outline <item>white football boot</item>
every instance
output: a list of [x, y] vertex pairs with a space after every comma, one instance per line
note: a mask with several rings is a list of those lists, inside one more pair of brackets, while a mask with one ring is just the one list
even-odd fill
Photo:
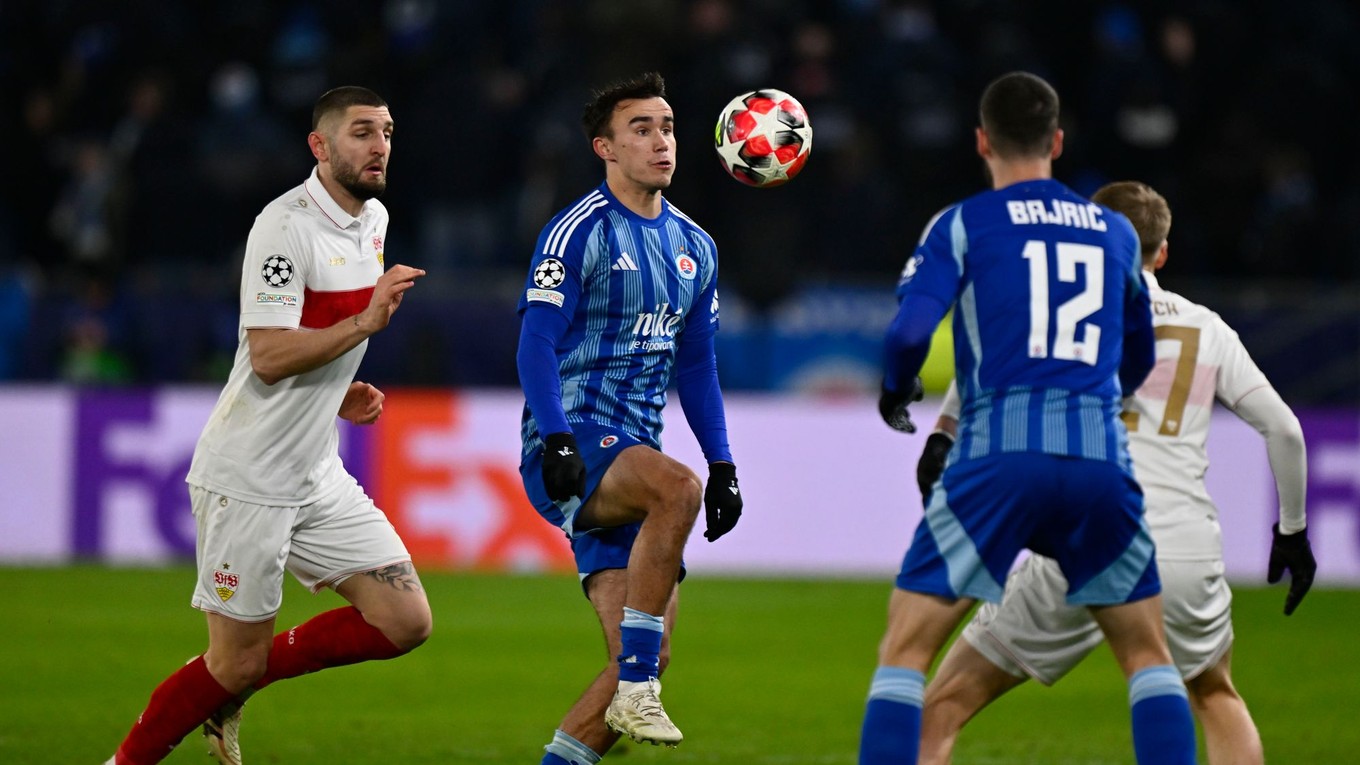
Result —
[[661, 685], [658, 679], [651, 678], [641, 682], [621, 681], [612, 701], [605, 713], [605, 721], [608, 727], [636, 741], [663, 745], [674, 748], [683, 740], [683, 735], [668, 717], [659, 699]]
[[225, 705], [215, 712], [202, 726], [202, 734], [210, 757], [223, 765], [241, 765], [242, 761], [239, 739], [239, 733], [244, 703], [233, 701]]

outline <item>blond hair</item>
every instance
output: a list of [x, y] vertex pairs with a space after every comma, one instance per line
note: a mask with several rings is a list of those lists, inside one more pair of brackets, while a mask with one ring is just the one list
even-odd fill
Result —
[[1145, 265], [1153, 261], [1169, 234], [1172, 218], [1169, 206], [1165, 198], [1145, 183], [1134, 181], [1119, 181], [1102, 186], [1092, 197], [1092, 201], [1110, 208], [1126, 216], [1130, 221], [1139, 237], [1142, 260]]

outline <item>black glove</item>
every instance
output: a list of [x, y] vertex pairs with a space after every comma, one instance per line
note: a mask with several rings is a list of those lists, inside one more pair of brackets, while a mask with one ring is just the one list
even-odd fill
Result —
[[734, 464], [725, 462], [710, 463], [709, 476], [704, 495], [706, 526], [704, 536], [709, 542], [713, 542], [734, 528], [742, 513], [743, 501], [739, 488]]
[[917, 479], [924, 503], [928, 500], [934, 483], [939, 479], [943, 471], [947, 456], [953, 445], [955, 439], [947, 433], [940, 431], [935, 431], [928, 437], [917, 465]]
[[542, 479], [548, 496], [551, 500], [559, 502], [566, 501], [575, 495], [584, 498], [586, 479], [586, 468], [573, 434], [569, 432], [549, 434], [543, 439], [545, 444], [542, 468]]
[[923, 399], [924, 392], [922, 382], [919, 376], [913, 379], [908, 390], [904, 392], [890, 391], [885, 383], [881, 389], [881, 395], [879, 401], [879, 411], [884, 421], [895, 430], [907, 433], [914, 433], [916, 428], [907, 410], [909, 404]]
[[1305, 530], [1286, 535], [1280, 532], [1278, 524], [1272, 525], [1273, 539], [1268, 564], [1267, 582], [1271, 584], [1278, 583], [1287, 568], [1291, 575], [1289, 590], [1286, 596], [1283, 614], [1288, 615], [1293, 613], [1311, 587], [1315, 576], [1317, 565]]

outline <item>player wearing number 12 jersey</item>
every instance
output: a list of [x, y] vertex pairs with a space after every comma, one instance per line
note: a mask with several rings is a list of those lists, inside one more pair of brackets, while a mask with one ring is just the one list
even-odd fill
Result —
[[887, 333], [882, 414], [891, 427], [915, 432], [906, 409], [920, 393], [918, 374], [935, 327], [953, 306], [956, 372], [962, 398], [960, 433], [898, 575], [864, 718], [859, 762], [866, 765], [917, 762], [925, 673], [951, 633], [978, 599], [999, 600], [1006, 575], [1023, 547], [1055, 558], [1068, 578], [1067, 602], [1091, 608], [1128, 679], [1137, 762], [1176, 765], [1195, 762], [1194, 731], [1184, 685], [1171, 660], [1162, 630], [1160, 588], [1139, 487], [1132, 475], [1125, 431], [1118, 418], [1122, 391], [1133, 391], [1152, 368], [1154, 343], [1147, 290], [1139, 274], [1139, 240], [1128, 219], [1079, 196], [1052, 178], [1052, 162], [1062, 151], [1057, 95], [1045, 80], [1019, 71], [994, 80], [982, 95], [976, 148], [991, 173], [992, 189], [951, 206], [932, 220], [898, 281], [899, 311]]
[[[1092, 198], [1128, 215], [1140, 235], [1144, 273], [1149, 284], [1157, 346], [1157, 366], [1134, 396], [1126, 400], [1125, 414], [1135, 471], [1144, 492], [1163, 590], [1166, 632], [1174, 660], [1187, 685], [1193, 708], [1202, 725], [1210, 765], [1263, 763], [1261, 737], [1231, 678], [1231, 593], [1225, 581], [1219, 512], [1205, 489], [1206, 443], [1215, 398], [1263, 434], [1280, 504], [1266, 579], [1274, 582], [1288, 569], [1292, 578], [1283, 613], [1290, 614], [1310, 588], [1316, 567], [1305, 529], [1306, 448], [1299, 422], [1253, 361], [1237, 335], [1214, 311], [1160, 288], [1152, 272], [1167, 261], [1171, 211], [1164, 198], [1142, 183], [1126, 181], [1103, 186]], [[1088, 613], [1062, 602], [1067, 585], [1053, 560], [1032, 555], [1009, 577], [1001, 604], [984, 603], [942, 660], [926, 698], [922, 738], [922, 763], [948, 763], [960, 728], [982, 708], [1031, 676], [1049, 686], [1065, 675], [1101, 643], [1101, 634]], [[947, 444], [957, 416], [957, 395], [947, 394], [934, 439]], [[930, 487], [944, 466], [939, 450], [926, 449], [917, 472], [923, 487]]]

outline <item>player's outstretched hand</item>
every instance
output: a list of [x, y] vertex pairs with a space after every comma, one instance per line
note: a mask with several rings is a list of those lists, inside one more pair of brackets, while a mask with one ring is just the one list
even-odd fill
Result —
[[934, 483], [939, 479], [944, 469], [947, 456], [954, 443], [954, 438], [944, 431], [934, 431], [927, 439], [917, 466], [917, 479], [924, 503], [928, 500]]
[[542, 465], [542, 478], [548, 497], [555, 502], [564, 502], [575, 496], [584, 498], [586, 481], [586, 468], [573, 434], [569, 432], [549, 434], [544, 439], [545, 447]]
[[885, 422], [893, 429], [901, 432], [910, 433], [916, 432], [916, 425], [912, 422], [908, 410], [909, 404], [919, 401], [923, 398], [924, 392], [922, 381], [919, 376], [912, 380], [907, 390], [903, 391], [890, 390], [885, 383], [882, 387], [879, 402], [879, 412]]
[[1272, 526], [1273, 538], [1268, 564], [1267, 582], [1271, 584], [1279, 582], [1287, 568], [1291, 576], [1289, 590], [1286, 596], [1284, 611], [1285, 616], [1292, 614], [1309, 590], [1314, 580], [1317, 566], [1305, 529], [1296, 533], [1287, 535], [1280, 532], [1278, 524]]
[[709, 542], [713, 542], [734, 528], [742, 514], [743, 502], [736, 475], [735, 464], [724, 462], [715, 462], [710, 464], [710, 471], [704, 495], [706, 526], [704, 536]]
[[381, 275], [375, 284], [369, 306], [355, 318], [355, 323], [371, 335], [385, 328], [389, 324], [391, 317], [401, 303], [404, 293], [414, 285], [415, 280], [425, 275], [425, 270], [404, 265], [396, 264]]

